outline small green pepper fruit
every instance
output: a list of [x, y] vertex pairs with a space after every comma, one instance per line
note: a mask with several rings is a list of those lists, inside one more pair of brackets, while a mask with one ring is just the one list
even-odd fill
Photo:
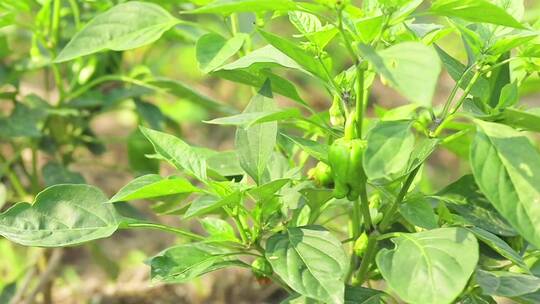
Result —
[[355, 242], [353, 248], [354, 253], [359, 257], [362, 257], [365, 252], [367, 248], [368, 242], [368, 237], [366, 233], [364, 231]]
[[326, 164], [322, 162], [318, 162], [316, 166], [308, 171], [308, 176], [309, 178], [314, 180], [317, 185], [323, 187], [330, 187], [334, 184], [333, 178], [333, 174], [331, 168]]
[[268, 277], [272, 275], [273, 271], [271, 266], [266, 259], [262, 257], [258, 257], [253, 261], [251, 265], [253, 274], [255, 275], [255, 277], [259, 279]]
[[345, 137], [335, 140], [330, 147], [328, 153], [328, 159], [333, 173], [334, 183], [334, 197], [340, 199], [346, 197], [350, 200], [356, 200], [360, 194], [361, 188], [361, 182], [364, 177], [362, 162], [363, 153], [366, 147], [366, 142], [360, 139], [356, 139], [356, 123], [354, 120], [354, 113], [352, 113], [345, 127]]
[[342, 126], [345, 122], [345, 120], [342, 112], [340, 106], [340, 99], [339, 95], [335, 95], [331, 106], [329, 109], [330, 122], [332, 126]]

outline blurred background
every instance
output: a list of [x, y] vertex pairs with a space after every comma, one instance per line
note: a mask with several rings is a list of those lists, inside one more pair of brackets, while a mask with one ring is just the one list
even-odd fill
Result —
[[[205, 74], [198, 67], [195, 46], [198, 38], [211, 30], [227, 37], [229, 20], [209, 15], [193, 16], [178, 13], [209, 1], [154, 1], [176, 16], [191, 23], [182, 24], [167, 32], [155, 43], [135, 50], [123, 52], [107, 52], [52, 67], [50, 61], [78, 30], [96, 14], [124, 1], [100, 0], [0, 0], [0, 210], [5, 210], [15, 202], [30, 201], [44, 187], [63, 182], [85, 182], [103, 189], [110, 196], [135, 176], [158, 171], [158, 162], [144, 158], [151, 149], [136, 129], [139, 124], [167, 131], [181, 137], [191, 144], [222, 150], [233, 148], [234, 128], [212, 126], [201, 122], [221, 116], [231, 109], [241, 110], [253, 94], [253, 88]], [[284, 294], [277, 286], [260, 284], [248, 270], [221, 270], [184, 285], [162, 285], [151, 282], [145, 260], [178, 240], [173, 237], [154, 231], [120, 231], [111, 238], [80, 247], [50, 250], [20, 247], [0, 238], [0, 304], [21, 300], [25, 303], [138, 303], [278, 303]], [[432, 184], [421, 185], [426, 192], [434, 191], [460, 176], [469, 169], [463, 162], [458, 162], [459, 154], [441, 150], [432, 157], [424, 174], [431, 176]], [[320, 85], [300, 74], [280, 70], [280, 74], [295, 83], [301, 97], [318, 110], [327, 110], [332, 99]], [[376, 107], [389, 108], [406, 104], [406, 99], [377, 81], [370, 97], [370, 116], [376, 115]], [[174, 214], [155, 217], [148, 202], [139, 202], [124, 207], [126, 212], [171, 224], [180, 224], [180, 218]], [[531, 76], [520, 92], [522, 103], [532, 107], [540, 107], [540, 78]], [[466, 57], [459, 37], [453, 32], [437, 41], [447, 52], [464, 61]], [[293, 38], [294, 31], [286, 16], [275, 15], [264, 27], [269, 30]], [[350, 59], [339, 43], [334, 43], [327, 51], [334, 60], [334, 73], [350, 66]], [[445, 72], [441, 75], [435, 104], [442, 104], [455, 83]], [[239, 14], [239, 28], [241, 32], [251, 33], [257, 20], [252, 14]], [[160, 77], [168, 91], [156, 90], [138, 85], [137, 80]], [[540, 13], [540, 0], [528, 0], [526, 4], [526, 19], [537, 20]], [[281, 96], [276, 96], [281, 106], [294, 106], [293, 102]], [[253, 35], [253, 50], [263, 45], [261, 38]], [[71, 102], [60, 110], [51, 108], [64, 99]], [[74, 94], [80, 88], [89, 88], [80, 95]], [[161, 167], [161, 173], [171, 172], [169, 167]]]

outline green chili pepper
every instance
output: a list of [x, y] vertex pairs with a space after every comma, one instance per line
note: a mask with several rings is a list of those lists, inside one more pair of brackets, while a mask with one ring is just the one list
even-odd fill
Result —
[[366, 233], [364, 231], [355, 242], [353, 248], [354, 253], [359, 257], [362, 257], [365, 252], [367, 248], [368, 242], [368, 237]]
[[341, 108], [340, 103], [340, 99], [339, 95], [335, 95], [331, 106], [329, 109], [330, 123], [334, 126], [343, 126], [343, 125], [345, 121]]
[[345, 128], [345, 136], [337, 140], [329, 147], [328, 158], [333, 173], [334, 183], [334, 197], [339, 198], [347, 197], [350, 201], [357, 199], [360, 194], [361, 188], [361, 182], [363, 178], [362, 156], [366, 146], [365, 141], [356, 138], [356, 122], [354, 119], [355, 116], [353, 112], [350, 118], [347, 122]]
[[323, 187], [330, 187], [334, 184], [333, 178], [333, 174], [331, 168], [326, 164], [322, 162], [318, 162], [316, 166], [308, 171], [308, 176], [309, 178], [314, 180], [317, 185]]

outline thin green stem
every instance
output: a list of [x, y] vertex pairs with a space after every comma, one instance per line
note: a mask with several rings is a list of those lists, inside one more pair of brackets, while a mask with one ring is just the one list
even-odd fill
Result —
[[364, 227], [365, 231], [368, 232], [372, 230], [373, 226], [370, 212], [369, 207], [369, 201], [367, 195], [366, 182], [364, 181], [360, 190], [360, 206], [363, 219]]
[[60, 34], [60, 20], [61, 0], [54, 0], [53, 6], [53, 10], [51, 28], [52, 41], [53, 45], [52, 47], [56, 47], [58, 45]]
[[236, 36], [236, 35], [238, 32], [238, 15], [234, 13], [230, 15], [231, 31], [232, 36]]
[[454, 86], [445, 103], [442, 111], [441, 114], [440, 120], [442, 121], [442, 120], [446, 119], [446, 117], [457, 92], [466, 75], [467, 75], [474, 66], [475, 65], [471, 65], [464, 71]]
[[33, 144], [31, 151], [32, 149], [32, 171], [31, 176], [32, 192], [36, 195], [39, 191], [39, 182], [38, 161], [38, 151], [37, 147]]
[[73, 16], [74, 21], [76, 29], [79, 29], [80, 27], [80, 13], [78, 5], [76, 1], [77, 0], [69, 0], [69, 2]]
[[185, 230], [160, 224], [154, 223], [136, 222], [138, 223], [128, 223], [123, 227], [121, 228], [143, 228], [154, 229], [172, 233], [190, 238], [191, 239], [201, 241], [205, 239], [204, 237], [190, 232]]
[[472, 89], [474, 85], [479, 78], [481, 74], [478, 70], [473, 76], [471, 80], [465, 89], [461, 97], [451, 112], [450, 115], [452, 115], [457, 112], [457, 111], [461, 106]]
[[92, 88], [96, 86], [105, 82], [112, 81], [120, 81], [137, 85], [160, 91], [161, 89], [154, 86], [148, 84], [143, 81], [125, 76], [121, 75], [106, 75], [97, 78], [66, 95], [65, 98], [66, 100], [70, 100], [78, 97], [82, 95]]
[[384, 232], [390, 225], [393, 218], [409, 189], [413, 181], [421, 166], [419, 166], [410, 172], [394, 202], [392, 204], [388, 210], [384, 215], [382, 220], [379, 226], [379, 231]]
[[377, 247], [378, 242], [377, 238], [379, 233], [375, 231], [369, 235], [368, 240], [366, 251], [362, 260], [360, 266], [356, 275], [356, 284], [361, 285], [368, 279], [368, 274], [370, 266], [373, 262], [374, 259], [377, 252]]
[[356, 118], [357, 130], [358, 138], [362, 138], [363, 123], [364, 117], [364, 104], [363, 106], [364, 98], [364, 70], [358, 63], [356, 66], [357, 77], [356, 82]]
[[351, 226], [352, 232], [352, 237], [355, 241], [360, 235], [360, 231], [361, 213], [360, 206], [361, 204], [359, 199], [357, 199], [352, 202], [353, 206], [352, 214], [351, 216], [352, 228]]

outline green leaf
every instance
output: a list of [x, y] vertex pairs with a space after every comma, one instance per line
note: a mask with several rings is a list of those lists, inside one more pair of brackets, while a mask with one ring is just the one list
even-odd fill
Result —
[[242, 69], [237, 70], [217, 70], [211, 74], [221, 78], [251, 86], [255, 88], [259, 88], [262, 87], [268, 78], [272, 84], [272, 92], [276, 93], [289, 98], [301, 105], [306, 107], [308, 106], [304, 100], [300, 97], [296, 88], [290, 81], [265, 69], [260, 70]]
[[513, 126], [519, 129], [527, 130], [529, 131], [540, 132], [540, 108], [535, 108], [527, 110], [521, 110], [513, 108], [506, 108], [501, 115], [502, 116], [502, 120], [505, 124]]
[[239, 192], [234, 192], [223, 198], [217, 198], [213, 196], [207, 195], [202, 196], [192, 202], [185, 214], [183, 219], [187, 219], [204, 215], [212, 213], [224, 206], [234, 204], [240, 202], [242, 198], [242, 194]]
[[222, 66], [217, 70], [230, 70], [249, 69], [254, 70], [267, 69], [275, 67], [282, 67], [301, 71], [307, 73], [299, 64], [272, 45], [266, 45], [266, 46], [259, 48], [231, 63]]
[[232, 114], [237, 113], [237, 110], [210, 97], [204, 95], [185, 84], [179, 81], [165, 78], [156, 78], [155, 80], [149, 81], [149, 85], [159, 88], [165, 92], [175, 96], [181, 99], [185, 99], [212, 111], [216, 111], [228, 114]]
[[311, 140], [303, 138], [284, 134], [280, 134], [302, 148], [304, 151], [314, 158], [323, 162], [328, 163], [328, 145], [322, 144], [318, 142]]
[[516, 236], [516, 232], [500, 214], [495, 210], [487, 199], [480, 191], [472, 175], [465, 175], [437, 193], [434, 197], [445, 202], [448, 208], [458, 213], [471, 224], [495, 234], [506, 236]]
[[471, 149], [471, 165], [474, 176], [480, 189], [498, 211], [525, 239], [536, 247], [540, 247], [540, 228], [537, 224], [540, 220], [540, 210], [538, 206], [540, 194], [540, 156], [538, 151], [524, 135], [507, 126], [494, 123], [475, 121], [478, 127], [476, 136]]
[[256, 124], [267, 122], [278, 121], [290, 119], [295, 118], [303, 118], [302, 114], [299, 109], [295, 108], [290, 108], [288, 109], [278, 109], [269, 111], [257, 112], [246, 112], [239, 114], [231, 116], [214, 119], [206, 122], [210, 124], [225, 125], [231, 125], [244, 127], [248, 128]]
[[476, 281], [482, 289], [484, 294], [495, 296], [508, 297], [515, 297], [535, 292], [540, 289], [540, 278], [534, 276], [503, 271], [496, 271], [490, 272], [478, 269], [476, 273]]
[[478, 262], [478, 244], [473, 234], [462, 228], [441, 228], [412, 234], [402, 234], [392, 240], [396, 245], [395, 249], [382, 249], [378, 254], [376, 260], [382, 275], [389, 285], [405, 302], [415, 304], [440, 304], [453, 303], [466, 285]]
[[228, 40], [221, 36], [215, 33], [209, 33], [199, 38], [196, 45], [196, 56], [200, 67], [206, 74], [214, 70], [223, 64], [228, 59], [237, 53], [245, 42], [247, 35], [243, 34], [239, 34]]
[[200, 190], [192, 185], [189, 181], [183, 178], [175, 177], [173, 176], [165, 179], [158, 175], [154, 174], [149, 174], [136, 178], [120, 189], [120, 191], [111, 198], [109, 202], [131, 201], [135, 200], [156, 198], [166, 196], [183, 193], [188, 193], [199, 192]]
[[475, 227], [469, 227], [468, 230], [475, 234], [478, 239], [487, 245], [502, 256], [506, 258], [524, 269], [529, 269], [520, 255], [505, 242], [501, 239], [495, 235], [489, 232], [479, 228]]
[[441, 16], [462, 18], [462, 19], [473, 22], [481, 22], [517, 28], [524, 28], [524, 26], [502, 8], [486, 0], [436, 0], [433, 4], [430, 10], [431, 13]]
[[307, 34], [311, 33], [316, 32], [322, 29], [322, 25], [318, 17], [312, 14], [304, 12], [298, 11], [292, 11], [288, 13], [289, 20], [298, 31], [303, 34]]
[[108, 49], [118, 51], [133, 49], [149, 44], [160, 38], [163, 33], [180, 22], [180, 21], [171, 15], [164, 9], [157, 5], [152, 3], [135, 1], [131, 1], [117, 5], [105, 12], [96, 16], [72, 38], [55, 60], [56, 63], [62, 62]]
[[190, 14], [219, 14], [227, 16], [234, 13], [245, 12], [249, 12], [258, 13], [268, 11], [284, 11], [296, 9], [296, 6], [293, 1], [289, 0], [259, 1], [261, 0], [218, 0], [199, 8], [186, 12]]
[[344, 280], [348, 267], [348, 260], [340, 241], [322, 227], [314, 226], [306, 227], [291, 227], [282, 233], [273, 235], [268, 239], [266, 247], [266, 257], [276, 274], [295, 291], [304, 296], [328, 303], [344, 303], [345, 284]]
[[441, 65], [437, 54], [433, 48], [424, 45], [418, 42], [403, 42], [380, 51], [376, 51], [372, 48], [366, 45], [359, 46], [362, 53], [380, 75], [396, 90], [411, 101], [426, 107], [430, 107], [436, 87], [441, 69]]
[[262, 185], [248, 190], [248, 194], [256, 200], [259, 201], [265, 201], [271, 198], [280, 190], [291, 181], [287, 178], [282, 179], [278, 179]]
[[382, 183], [392, 181], [401, 176], [407, 168], [411, 154], [414, 149], [415, 137], [411, 130], [411, 121], [399, 120], [401, 121], [380, 121], [367, 133], [367, 147], [363, 161], [365, 171], [368, 179]]
[[206, 181], [206, 164], [205, 157], [202, 155], [195, 149], [180, 139], [172, 135], [142, 127], [139, 129], [153, 145], [156, 153], [162, 157], [178, 169], [183, 169], [196, 177], [202, 181]]
[[108, 237], [118, 229], [121, 219], [112, 205], [106, 204], [108, 198], [97, 188], [87, 185], [58, 185], [46, 189], [36, 196], [34, 203], [19, 203], [0, 215], [0, 234], [13, 242], [27, 246], [52, 247], [72, 246], [93, 240]]
[[181, 283], [188, 282], [204, 274], [223, 268], [233, 266], [249, 267], [249, 266], [229, 255], [227, 250], [219, 247], [201, 243], [192, 243], [175, 246], [167, 249], [152, 258], [149, 262], [151, 269], [151, 276], [153, 280], [169, 283]]
[[238, 155], [236, 151], [221, 151], [207, 158], [206, 160], [207, 164], [207, 169], [213, 171], [222, 176], [225, 177], [239, 176], [244, 175], [244, 172], [240, 165]]
[[209, 235], [209, 237], [207, 240], [214, 242], [222, 242], [226, 241], [239, 242], [239, 241], [235, 234], [233, 227], [227, 222], [221, 219], [209, 217], [201, 220], [202, 225]]
[[[268, 122], [255, 125], [246, 129], [240, 128], [237, 129], [235, 143], [239, 156], [240, 164], [245, 171], [258, 183], [260, 183], [277, 141], [277, 122]], [[256, 96], [254, 96], [243, 113], [271, 111], [276, 109], [277, 106], [273, 98], [270, 86], [270, 82], [266, 82]]]
[[[382, 299], [384, 293], [378, 290], [363, 287], [359, 286], [355, 286], [345, 285], [345, 304], [378, 304], [385, 303]], [[279, 304], [316, 304], [320, 303], [320, 302], [310, 298], [297, 294], [296, 294], [289, 297], [285, 300]]]
[[427, 229], [433, 229], [438, 228], [438, 220], [436, 216], [430, 203], [422, 196], [413, 196], [413, 197], [404, 202], [399, 208], [400, 214], [410, 223], [417, 226]]
[[127, 151], [129, 167], [138, 175], [145, 174], [154, 174], [159, 172], [159, 160], [147, 158], [146, 155], [153, 154], [154, 150], [153, 146], [146, 138], [138, 128], [131, 133], [127, 139]]
[[258, 31], [261, 35], [267, 42], [286, 55], [292, 59], [306, 70], [315, 76], [324, 81], [328, 80], [325, 68], [320, 61], [316, 59], [315, 55], [311, 55], [310, 53], [303, 49], [296, 43], [273, 34], [260, 30]]
[[[463, 75], [463, 79], [460, 83], [460, 88], [464, 90], [468, 86], [475, 72], [471, 71], [467, 72], [464, 77], [463, 74], [467, 71], [467, 67], [459, 61], [451, 56], [442, 49], [438, 45], [434, 45], [437, 52], [442, 62], [452, 79], [457, 82]], [[483, 98], [489, 95], [489, 82], [481, 75], [473, 86], [471, 90], [471, 95], [479, 98]]]
[[518, 85], [516, 81], [513, 82], [508, 84], [507, 84], [502, 88], [497, 106], [497, 108], [501, 109], [505, 109], [510, 106], [514, 105], [518, 102], [519, 98]]
[[48, 162], [42, 169], [42, 173], [45, 183], [46, 187], [52, 186], [58, 184], [85, 184], [85, 179], [80, 173], [71, 171], [67, 168], [58, 163], [52, 162]]
[[377, 304], [384, 303], [382, 300], [384, 293], [378, 290], [374, 289], [367, 288], [359, 286], [351, 286], [347, 285], [345, 288], [345, 304]]

